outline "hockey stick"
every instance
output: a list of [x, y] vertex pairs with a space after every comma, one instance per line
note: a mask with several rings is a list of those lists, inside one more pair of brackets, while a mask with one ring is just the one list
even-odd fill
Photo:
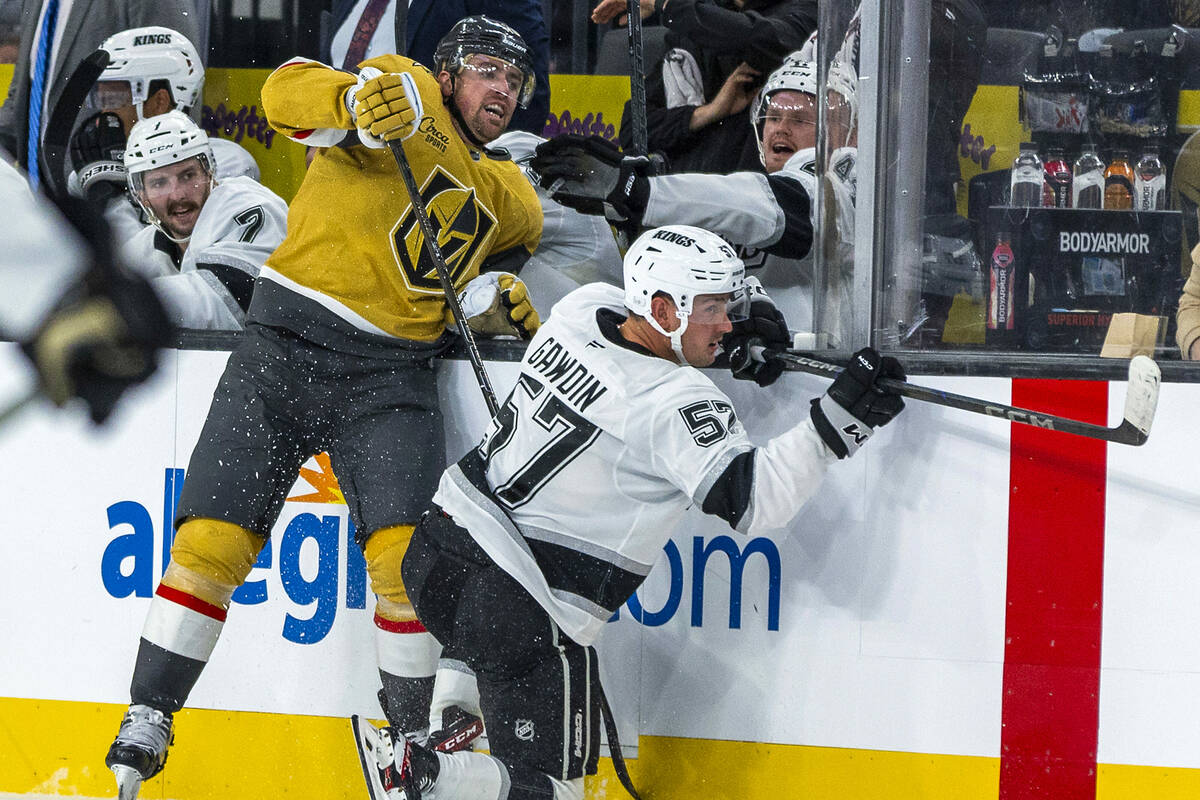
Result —
[[47, 123], [39, 156], [42, 180], [51, 196], [61, 200], [67, 193], [65, 167], [67, 152], [76, 119], [93, 86], [110, 62], [110, 54], [101, 48], [89, 55], [79, 64], [71, 75], [57, 101]]
[[[1109, 427], [956, 394], [889, 378], [879, 378], [879, 385], [904, 397], [990, 416], [1032, 426], [1120, 444], [1139, 446], [1147, 440], [1155, 413], [1161, 378], [1160, 369], [1152, 359], [1139, 355], [1130, 360], [1127, 390], [1122, 422], [1116, 427]], [[841, 367], [811, 356], [788, 351], [775, 351], [751, 347], [753, 354], [766, 359], [774, 358], [782, 361], [788, 369], [834, 378], [843, 371]]]
[[630, 74], [632, 131], [632, 148], [635, 155], [648, 155], [648, 133], [642, 24], [639, 0], [628, 0], [628, 30]]
[[403, 149], [402, 140], [388, 142], [404, 181], [414, 213], [420, 227], [426, 250], [433, 262], [446, 299], [465, 345], [472, 368], [490, 414], [494, 417], [498, 414], [499, 408], [492, 385], [484, 367], [479, 351], [454, 287], [450, 272], [440, 248], [408, 159]]

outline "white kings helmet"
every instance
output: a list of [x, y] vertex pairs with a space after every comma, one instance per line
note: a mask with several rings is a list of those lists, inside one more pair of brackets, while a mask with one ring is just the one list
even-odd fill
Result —
[[207, 134], [190, 118], [180, 111], [174, 110], [136, 123], [131, 130], [127, 141], [124, 159], [130, 193], [146, 214], [151, 223], [168, 235], [157, 216], [144, 200], [146, 175], [149, 171], [193, 158], [197, 159], [201, 167], [208, 175], [210, 186], [214, 185], [215, 161]]
[[[808, 94], [815, 98], [819, 96], [817, 77], [817, 64], [802, 57], [802, 51], [795, 51], [784, 58], [782, 65], [770, 74], [753, 102], [751, 121], [761, 161], [765, 166], [765, 155], [763, 151], [763, 128], [771, 97], [777, 92], [787, 90]], [[838, 59], [831, 63], [826, 77], [828, 90], [837, 93], [850, 109], [850, 121], [852, 126], [856, 116], [856, 89], [857, 77], [851, 67]], [[843, 146], [847, 143], [843, 142], [836, 145]]]
[[818, 95], [816, 63], [800, 59], [800, 52], [796, 51], [785, 57], [782, 65], [770, 74], [754, 100], [750, 118], [761, 163], [766, 164], [763, 148], [763, 131], [770, 100], [775, 93], [787, 90], [808, 94], [815, 99]]
[[97, 82], [122, 81], [129, 84], [138, 119], [143, 119], [142, 106], [149, 95], [151, 82], [161, 79], [168, 82], [176, 109], [186, 111], [198, 102], [204, 79], [204, 68], [195, 46], [185, 37], [176, 31], [163, 27], [152, 26], [125, 30], [106, 39], [100, 47], [110, 55], [110, 63], [99, 77]]
[[[646, 319], [653, 329], [670, 339], [672, 349], [680, 364], [688, 364], [682, 349], [682, 338], [692, 312], [694, 298], [698, 295], [731, 293], [736, 304], [745, 305], [745, 266], [728, 242], [716, 234], [700, 228], [684, 225], [669, 225], [646, 231], [636, 239], [626, 252], [623, 263], [625, 304], [629, 311]], [[651, 299], [659, 292], [668, 295], [674, 303], [680, 324], [676, 330], [668, 332], [654, 319], [651, 310]], [[727, 311], [730, 319], [742, 318], [738, 309], [732, 302]]]

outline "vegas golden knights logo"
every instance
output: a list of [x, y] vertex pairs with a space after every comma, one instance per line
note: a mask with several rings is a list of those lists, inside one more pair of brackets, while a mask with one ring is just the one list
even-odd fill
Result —
[[[480, 203], [473, 188], [464, 187], [437, 166], [420, 193], [453, 282], [457, 285], [468, 265], [473, 261], [496, 221], [488, 209]], [[394, 252], [408, 286], [415, 291], [440, 293], [442, 289], [432, 260], [427, 252], [415, 213], [410, 208], [392, 230]]]

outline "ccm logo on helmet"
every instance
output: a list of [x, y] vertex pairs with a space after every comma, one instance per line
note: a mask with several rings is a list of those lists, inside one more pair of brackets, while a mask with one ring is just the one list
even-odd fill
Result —
[[171, 44], [171, 34], [148, 34], [135, 37], [133, 41], [133, 46], [137, 46], [149, 44]]
[[657, 231], [652, 238], [658, 240], [662, 240], [677, 244], [683, 247], [690, 247], [695, 245], [695, 239], [665, 229]]

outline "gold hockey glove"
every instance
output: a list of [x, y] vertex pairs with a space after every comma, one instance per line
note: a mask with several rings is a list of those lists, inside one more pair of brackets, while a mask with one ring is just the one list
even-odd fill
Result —
[[[532, 304], [526, 285], [514, 274], [502, 272], [482, 273], [467, 284], [459, 298], [470, 329], [477, 333], [493, 336], [514, 336], [523, 340], [529, 340], [540, 326], [540, 316]], [[448, 306], [445, 312], [445, 323], [448, 328], [454, 329], [454, 320]]]
[[366, 68], [359, 74], [360, 83], [350, 89], [347, 95], [347, 105], [353, 104], [352, 108], [362, 143], [372, 147], [383, 148], [390, 141], [407, 139], [414, 131], [414, 127], [421, 116], [421, 103], [412, 76], [407, 73], [382, 73], [372, 68]]

